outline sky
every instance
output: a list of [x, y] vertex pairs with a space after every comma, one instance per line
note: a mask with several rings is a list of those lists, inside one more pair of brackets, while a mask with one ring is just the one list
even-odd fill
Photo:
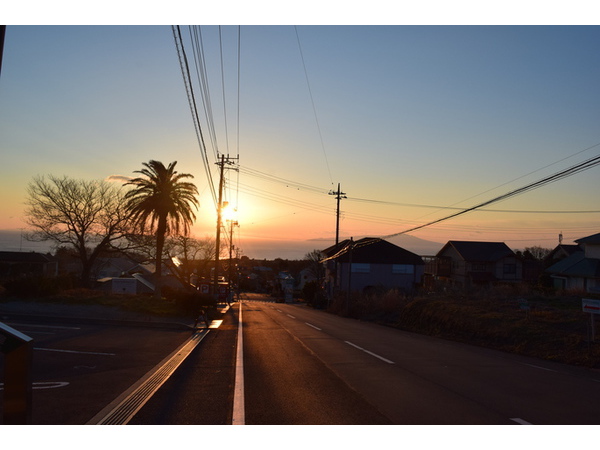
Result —
[[[224, 197], [235, 209], [234, 245], [249, 258], [303, 258], [307, 252], [332, 245], [336, 229], [336, 190], [339, 183], [346, 197], [340, 201], [340, 239], [395, 235], [491, 199], [600, 155], [600, 30], [599, 26], [379, 25], [216, 25], [180, 26], [194, 84], [197, 80], [190, 32], [200, 31], [215, 140], [213, 145], [199, 85], [193, 85], [214, 189], [218, 190], [216, 155], [227, 155], [240, 166], [226, 166]], [[117, 180], [132, 176], [148, 160], [177, 161], [178, 171], [192, 174], [200, 193], [200, 206], [192, 232], [197, 238], [215, 237], [216, 209], [188, 101], [171, 25], [30, 25], [18, 20], [6, 30], [0, 85], [0, 231], [25, 228], [24, 216], [27, 184], [37, 175], [64, 175], [79, 179]], [[493, 205], [408, 233], [412, 237], [443, 244], [449, 240], [501, 241], [516, 250], [535, 245], [553, 249], [562, 231], [564, 244], [600, 231], [599, 166]], [[415, 251], [418, 245], [411, 241], [405, 248]]]

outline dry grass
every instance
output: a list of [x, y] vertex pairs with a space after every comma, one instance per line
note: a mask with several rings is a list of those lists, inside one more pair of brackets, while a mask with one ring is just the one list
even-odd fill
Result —
[[[569, 364], [600, 368], [600, 323], [596, 324], [597, 334], [596, 342], [590, 342], [590, 315], [583, 312], [581, 306], [581, 297], [589, 298], [590, 294], [576, 293], [550, 295], [531, 290], [502, 287], [474, 292], [454, 291], [411, 297], [396, 291], [390, 291], [368, 296], [355, 294], [350, 298], [350, 307], [347, 306], [347, 296], [343, 295], [333, 302], [331, 311], [336, 313], [372, 321], [410, 331], [500, 350]], [[525, 301], [530, 310], [521, 309]]]

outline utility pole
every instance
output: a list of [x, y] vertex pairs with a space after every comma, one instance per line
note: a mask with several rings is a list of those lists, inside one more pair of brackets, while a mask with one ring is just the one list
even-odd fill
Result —
[[213, 295], [218, 302], [219, 292], [218, 286], [219, 272], [220, 241], [222, 222], [223, 198], [224, 170], [226, 165], [232, 165], [236, 163], [232, 159], [236, 160], [239, 158], [230, 158], [229, 156], [221, 155], [221, 160], [216, 163], [220, 169], [219, 190], [218, 194], [217, 217], [216, 242], [215, 257], [214, 279], [213, 282]]
[[228, 275], [230, 286], [231, 289], [231, 282], [233, 278], [233, 273], [232, 269], [233, 269], [232, 265], [233, 261], [233, 250], [235, 246], [233, 244], [233, 227], [235, 226], [239, 226], [238, 222], [234, 220], [230, 220], [230, 238], [229, 259]]
[[6, 25], [0, 25], [0, 74], [1, 72], [3, 56], [4, 44], [5, 39]]
[[329, 195], [335, 195], [337, 200], [336, 217], [336, 235], [335, 244], [337, 245], [339, 242], [339, 230], [340, 208], [340, 201], [341, 199], [345, 199], [347, 198], [345, 193], [340, 191], [340, 183], [338, 183], [338, 186], [337, 191], [331, 191], [330, 190]]

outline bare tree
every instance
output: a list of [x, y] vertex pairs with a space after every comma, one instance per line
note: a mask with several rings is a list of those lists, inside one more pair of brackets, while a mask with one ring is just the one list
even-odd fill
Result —
[[309, 261], [308, 269], [317, 280], [320, 281], [324, 278], [325, 274], [325, 269], [322, 262], [320, 262], [324, 257], [323, 253], [319, 250], [316, 249], [311, 252], [307, 253], [304, 258], [305, 260]]
[[181, 281], [188, 285], [192, 284], [192, 278], [195, 273], [199, 275], [206, 271], [207, 266], [214, 262], [214, 255], [216, 248], [214, 240], [208, 237], [203, 240], [183, 235], [170, 236], [165, 243], [165, 253], [171, 258], [177, 257], [181, 264], [174, 266], [175, 276]]
[[546, 256], [552, 252], [552, 249], [544, 248], [540, 246], [533, 246], [531, 247], [527, 247], [525, 248], [525, 252], [529, 252], [534, 259], [539, 260], [543, 260]]
[[119, 248], [127, 244], [124, 237], [127, 233], [129, 223], [128, 216], [124, 207], [123, 193], [120, 188], [105, 181], [90, 181], [73, 179], [65, 176], [61, 178], [50, 175], [46, 177], [35, 177], [28, 187], [27, 209], [25, 213], [25, 221], [33, 230], [26, 235], [27, 239], [33, 241], [52, 241], [58, 246], [73, 247], [82, 265], [81, 281], [84, 286], [89, 286], [92, 268], [96, 259], [102, 252], [111, 248]]

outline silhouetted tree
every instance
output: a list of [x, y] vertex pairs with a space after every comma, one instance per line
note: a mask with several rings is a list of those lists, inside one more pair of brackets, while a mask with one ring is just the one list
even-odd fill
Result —
[[533, 258], [540, 261], [544, 259], [546, 256], [552, 252], [552, 249], [544, 248], [540, 246], [533, 246], [531, 247], [526, 247], [525, 249], [525, 253], [529, 253]]
[[323, 265], [324, 264], [319, 261], [324, 258], [324, 256], [321, 251], [315, 249], [311, 252], [307, 253], [305, 256], [305, 260], [307, 260], [309, 264], [308, 267], [309, 270], [316, 279], [320, 282], [324, 278], [325, 274], [325, 269]]
[[198, 195], [198, 190], [192, 182], [181, 181], [185, 178], [194, 178], [191, 174], [179, 174], [175, 169], [176, 161], [165, 167], [162, 162], [152, 160], [143, 164], [145, 168], [134, 173], [139, 173], [144, 176], [135, 178], [124, 184], [135, 187], [124, 195], [127, 200], [126, 208], [131, 213], [131, 218], [140, 229], [141, 234], [145, 235], [146, 231], [153, 232], [156, 238], [156, 289], [155, 293], [158, 298], [161, 292], [162, 260], [165, 237], [171, 233], [178, 233], [181, 229], [184, 234], [188, 234], [190, 225], [196, 220], [192, 207], [198, 207], [199, 203], [195, 196]]
[[89, 287], [91, 270], [97, 257], [104, 251], [112, 247], [123, 248], [128, 244], [124, 237], [129, 229], [128, 216], [124, 208], [123, 193], [121, 188], [103, 181], [89, 181], [73, 179], [65, 176], [61, 178], [49, 175], [46, 177], [35, 177], [28, 187], [27, 209], [25, 213], [25, 222], [34, 230], [26, 234], [27, 239], [33, 241], [53, 241], [57, 246], [65, 246], [74, 250], [82, 265], [81, 281], [84, 286]]

